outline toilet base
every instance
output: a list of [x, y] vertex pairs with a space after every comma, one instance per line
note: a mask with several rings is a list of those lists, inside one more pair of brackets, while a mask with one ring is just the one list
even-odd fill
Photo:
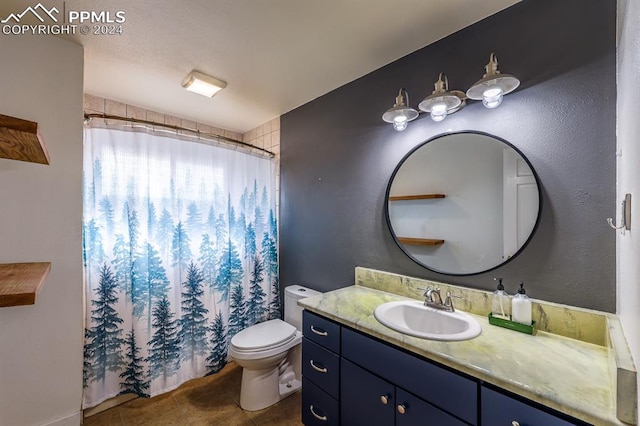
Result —
[[273, 368], [261, 370], [251, 370], [244, 368], [242, 374], [242, 378], [240, 400], [240, 405], [243, 410], [250, 411], [258, 411], [268, 407], [297, 391], [301, 388], [301, 383], [298, 379], [286, 380], [281, 382], [278, 368]]

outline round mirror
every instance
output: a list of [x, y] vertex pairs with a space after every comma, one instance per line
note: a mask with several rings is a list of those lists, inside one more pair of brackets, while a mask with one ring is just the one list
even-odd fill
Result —
[[404, 157], [391, 176], [386, 195], [386, 213], [389, 227], [399, 247], [415, 262], [435, 272], [452, 275], [467, 275], [481, 273], [498, 267], [518, 254], [530, 240], [540, 217], [540, 192], [536, 175], [527, 159], [511, 144], [494, 136], [473, 132], [462, 132], [436, 137], [416, 147]]

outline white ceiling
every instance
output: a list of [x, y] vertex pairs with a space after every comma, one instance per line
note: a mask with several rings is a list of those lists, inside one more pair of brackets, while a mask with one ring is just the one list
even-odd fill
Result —
[[[514, 4], [519, 0], [193, 0], [105, 0], [40, 0], [44, 7], [71, 10], [125, 12], [126, 21], [122, 25], [123, 35], [84, 35], [64, 36], [83, 45], [85, 50], [85, 74], [84, 89], [86, 93], [209, 124], [237, 132], [244, 132], [488, 16]], [[180, 82], [193, 68], [226, 81], [229, 86], [211, 99], [183, 90]], [[37, 4], [38, 0], [3, 0], [0, 6], [0, 20]]]

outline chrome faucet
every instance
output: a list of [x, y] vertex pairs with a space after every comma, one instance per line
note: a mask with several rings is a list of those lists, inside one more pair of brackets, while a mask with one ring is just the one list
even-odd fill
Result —
[[452, 300], [452, 297], [460, 297], [458, 296], [452, 296], [450, 292], [447, 292], [446, 297], [443, 303], [439, 287], [434, 288], [430, 287], [425, 290], [424, 296], [425, 298], [424, 305], [430, 307], [441, 310], [445, 310], [451, 312], [455, 311]]

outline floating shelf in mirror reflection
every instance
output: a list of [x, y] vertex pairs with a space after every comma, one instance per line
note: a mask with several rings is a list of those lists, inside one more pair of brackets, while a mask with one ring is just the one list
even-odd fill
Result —
[[[505, 140], [482, 132], [467, 131], [438, 135], [414, 147], [400, 162], [391, 176], [386, 194], [385, 214], [390, 231], [400, 249], [415, 262], [432, 271], [449, 275], [471, 275], [489, 271], [511, 260], [521, 252], [530, 240], [536, 229], [540, 218], [541, 193], [538, 178], [532, 166], [522, 152]], [[442, 236], [445, 240], [424, 238]]]
[[445, 198], [445, 194], [424, 194], [420, 195], [416, 195], [396, 196], [391, 196], [389, 197], [389, 201], [396, 201], [415, 200], [430, 199], [434, 199]]
[[405, 244], [414, 245], [427, 245], [431, 246], [440, 245], [444, 243], [444, 239], [429, 239], [419, 238], [401, 237], [397, 237], [397, 240]]

